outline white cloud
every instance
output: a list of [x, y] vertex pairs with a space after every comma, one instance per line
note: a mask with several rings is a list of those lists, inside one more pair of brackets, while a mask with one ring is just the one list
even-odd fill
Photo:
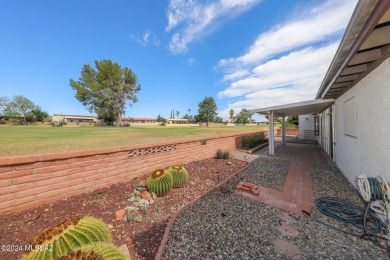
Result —
[[218, 93], [218, 98], [226, 98], [241, 97], [239, 101], [231, 103], [227, 108], [218, 112], [228, 118], [228, 112], [231, 108], [238, 111], [242, 108], [252, 109], [313, 99], [331, 62], [336, 51], [340, 40], [340, 32], [345, 28], [357, 1], [341, 1], [329, 0], [323, 4], [307, 11], [302, 11], [304, 15], [275, 26], [267, 32], [262, 32], [242, 56], [231, 58], [226, 58], [219, 61], [217, 68], [224, 70], [223, 81], [229, 81], [230, 85], [224, 90]]
[[[234, 97], [243, 95], [255, 91], [267, 89], [285, 87], [291, 85], [301, 85], [305, 82], [311, 81], [311, 79], [321, 80], [329, 65], [338, 46], [338, 42], [319, 48], [309, 47], [298, 51], [292, 52], [287, 55], [280, 58], [271, 60], [254, 68], [251, 74], [241, 79], [239, 79], [231, 83], [230, 87], [219, 93], [219, 97]], [[313, 89], [318, 90], [319, 85], [314, 85]]]
[[267, 59], [279, 53], [285, 52], [301, 46], [315, 43], [321, 41], [345, 28], [355, 5], [357, 0], [340, 1], [334, 0], [330, 0], [319, 6], [308, 11], [304, 11], [302, 16], [286, 22], [283, 24], [277, 25], [269, 31], [259, 35], [252, 45], [248, 49], [244, 55], [234, 58], [226, 58], [219, 61], [218, 66], [254, 64]]
[[239, 70], [234, 72], [223, 76], [223, 80], [225, 81], [239, 79], [237, 78], [242, 78], [244, 76], [248, 76], [246, 75], [251, 74], [246, 70]]
[[235, 82], [235, 87], [231, 87], [224, 91], [219, 93], [220, 97], [232, 97], [239, 96], [244, 99], [231, 104], [225, 109], [219, 112], [222, 115], [227, 116], [228, 112], [231, 108], [238, 111], [242, 108], [252, 109], [309, 100], [313, 98], [317, 90], [338, 46], [338, 42], [321, 48], [316, 49], [310, 47], [298, 52], [294, 52], [277, 60], [270, 61], [253, 69], [253, 74], [249, 77], [243, 80]]
[[192, 66], [196, 64], [197, 62], [195, 58], [193, 57], [191, 57], [186, 60], [188, 61], [186, 61], [189, 66]]
[[141, 45], [145, 47], [146, 46], [149, 44], [154, 44], [152, 45], [158, 46], [160, 45], [160, 41], [154, 33], [150, 31], [146, 31], [142, 36], [143, 37], [139, 37], [133, 34], [130, 35], [130, 39], [134, 40], [136, 42]]
[[173, 54], [184, 53], [188, 50], [188, 45], [197, 39], [199, 39], [215, 30], [219, 22], [223, 19], [236, 16], [248, 10], [262, 0], [216, 0], [205, 3], [200, 3], [195, 0], [170, 0], [167, 12], [168, 24], [166, 28], [167, 33], [175, 29], [176, 31], [172, 36], [169, 46], [169, 49]]

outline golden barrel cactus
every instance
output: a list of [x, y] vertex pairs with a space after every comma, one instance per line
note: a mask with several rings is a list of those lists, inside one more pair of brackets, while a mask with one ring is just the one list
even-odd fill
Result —
[[83, 260], [87, 259], [100, 260], [126, 260], [125, 256], [120, 249], [116, 247], [112, 244], [106, 243], [92, 243], [94, 244], [85, 245], [81, 247], [68, 252], [68, 254], [57, 259], [60, 260]]
[[172, 174], [173, 180], [173, 186], [174, 188], [178, 188], [182, 187], [187, 183], [188, 179], [188, 172], [183, 166], [179, 165], [176, 165], [171, 167], [167, 170]]
[[105, 223], [98, 219], [91, 217], [77, 215], [71, 217], [54, 227], [46, 230], [41, 234], [33, 238], [30, 243], [32, 251], [24, 253], [22, 258], [31, 260], [40, 259], [48, 260], [51, 259], [66, 255], [72, 249], [93, 243], [100, 242], [104, 242], [111, 243], [111, 236], [108, 228]]
[[157, 196], [162, 196], [168, 193], [172, 187], [173, 185], [173, 181], [172, 174], [169, 172], [162, 169], [158, 169], [153, 172], [153, 174], [148, 178], [147, 185], [147, 186], [150, 192], [154, 192]]

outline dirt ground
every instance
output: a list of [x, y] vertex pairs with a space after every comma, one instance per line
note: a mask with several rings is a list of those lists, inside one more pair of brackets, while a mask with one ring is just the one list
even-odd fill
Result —
[[[148, 176], [94, 191], [45, 205], [0, 217], [0, 245], [16, 245], [24, 247], [34, 236], [76, 214], [88, 215], [99, 218], [109, 225], [114, 243], [118, 246], [125, 244], [128, 246], [132, 259], [153, 259], [157, 251], [166, 228], [166, 224], [172, 215], [184, 206], [210, 189], [230, 175], [246, 166], [246, 162], [233, 159], [225, 160], [208, 159], [189, 163], [183, 166], [189, 171], [189, 181], [185, 187], [171, 190], [167, 195], [158, 198], [151, 204], [147, 215], [143, 215], [142, 222], [138, 223], [133, 222], [115, 221], [115, 212], [132, 204], [126, 201], [126, 195], [132, 193], [138, 185], [145, 183]], [[0, 251], [0, 259], [19, 259], [23, 251], [14, 252]]]

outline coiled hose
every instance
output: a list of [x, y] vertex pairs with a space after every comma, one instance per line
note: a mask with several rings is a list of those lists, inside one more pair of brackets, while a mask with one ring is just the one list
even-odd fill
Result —
[[[368, 203], [365, 209], [347, 201], [335, 198], [327, 197], [323, 197], [316, 200], [316, 208], [322, 213], [335, 219], [349, 223], [363, 231], [362, 233], [356, 233], [336, 227], [317, 218], [312, 218], [320, 223], [334, 229], [357, 237], [366, 239], [371, 241], [382, 248], [386, 249], [390, 251], [389, 247], [385, 247], [378, 242], [383, 238], [388, 239], [380, 233], [385, 229], [387, 230], [387, 227], [375, 213], [370, 208], [371, 201]], [[366, 222], [370, 222], [370, 226], [367, 226]]]
[[374, 178], [365, 176], [364, 173], [360, 173], [358, 177], [358, 184], [360, 193], [363, 198], [366, 202], [368, 202], [372, 200], [389, 200], [390, 198], [390, 192], [387, 181], [382, 177], [378, 176]]

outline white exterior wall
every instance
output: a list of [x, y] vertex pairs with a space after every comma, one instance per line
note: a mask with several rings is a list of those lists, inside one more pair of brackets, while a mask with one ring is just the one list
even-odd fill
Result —
[[299, 115], [299, 138], [301, 139], [305, 139], [304, 136], [304, 130], [310, 130], [314, 131], [314, 116], [312, 115]]
[[[356, 85], [345, 93], [335, 101], [336, 107], [336, 120], [335, 124], [336, 128], [336, 163], [339, 168], [352, 184], [357, 187], [357, 176], [361, 171], [370, 178], [380, 174], [390, 183], [390, 82], [390, 59], [387, 59], [379, 66]], [[355, 97], [356, 103], [356, 137], [344, 135], [344, 102], [352, 98]]]

